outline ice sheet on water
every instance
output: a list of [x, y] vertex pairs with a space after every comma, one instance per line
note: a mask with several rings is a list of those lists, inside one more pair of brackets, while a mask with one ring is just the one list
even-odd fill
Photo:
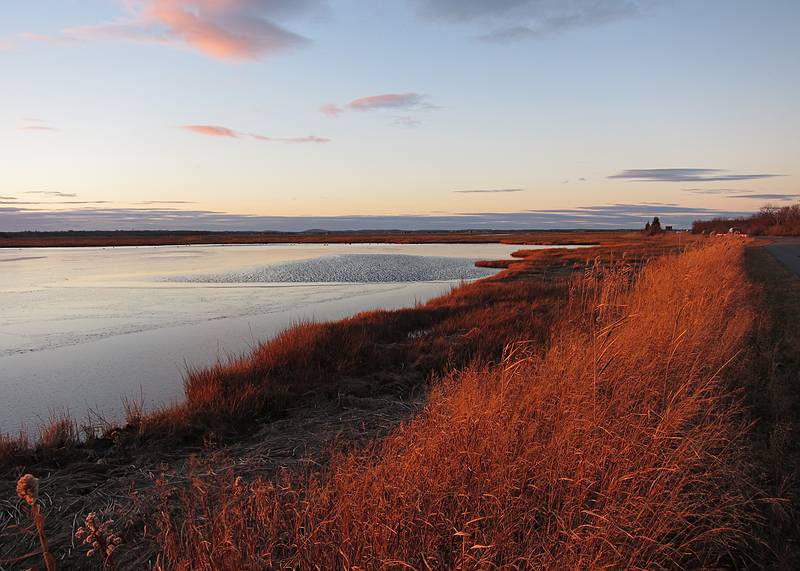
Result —
[[429, 281], [442, 281], [479, 278], [494, 274], [497, 270], [476, 267], [472, 258], [437, 257], [391, 254], [344, 254], [299, 261], [282, 263], [239, 271], [216, 274], [199, 274], [164, 278], [169, 281], [204, 283], [247, 283], [251, 282], [268, 283], [375, 283]]

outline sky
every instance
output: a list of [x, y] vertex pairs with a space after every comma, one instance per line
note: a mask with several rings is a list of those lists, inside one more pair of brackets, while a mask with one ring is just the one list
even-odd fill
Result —
[[666, 223], [686, 227], [693, 219], [753, 211], [766, 204], [787, 205], [800, 198], [800, 33], [800, 2], [793, 0], [158, 0], [8, 0], [0, 20], [0, 231], [82, 229], [198, 229], [239, 230], [637, 227], [656, 214]]

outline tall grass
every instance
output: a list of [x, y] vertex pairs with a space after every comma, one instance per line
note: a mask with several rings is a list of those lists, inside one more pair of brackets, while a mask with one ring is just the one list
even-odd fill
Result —
[[346, 568], [641, 568], [710, 567], [732, 565], [753, 517], [742, 443], [743, 428], [737, 399], [725, 381], [740, 359], [753, 318], [747, 302], [748, 289], [742, 269], [742, 245], [725, 241], [651, 262], [641, 272], [595, 268], [577, 280], [548, 349], [527, 351], [522, 343], [509, 348], [506, 359], [497, 366], [475, 366], [448, 375], [433, 387], [428, 406], [417, 418], [365, 450], [338, 455], [325, 473], [244, 482], [234, 474], [196, 475], [191, 486], [169, 501], [167, 489], [160, 524], [161, 566], [169, 569]]

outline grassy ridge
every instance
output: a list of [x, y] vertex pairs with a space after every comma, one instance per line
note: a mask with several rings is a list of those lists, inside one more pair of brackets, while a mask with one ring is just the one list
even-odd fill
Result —
[[739, 404], [727, 382], [741, 357], [754, 318], [743, 268], [743, 245], [720, 241], [706, 247], [651, 262], [633, 283], [630, 269], [610, 271], [599, 265], [572, 284], [570, 302], [555, 324], [554, 335], [546, 352], [517, 343], [500, 365], [476, 366], [449, 374], [434, 387], [426, 411], [373, 448], [340, 455], [325, 473], [304, 477], [244, 482], [233, 474], [207, 478], [198, 476], [161, 515], [162, 568], [249, 569], [277, 566], [308, 568], [485, 568], [508, 567], [580, 568], [597, 567], [632, 568], [716, 567], [735, 564], [754, 518]]

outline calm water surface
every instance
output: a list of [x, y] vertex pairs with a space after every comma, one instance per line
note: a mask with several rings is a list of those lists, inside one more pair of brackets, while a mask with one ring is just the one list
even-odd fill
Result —
[[67, 411], [74, 417], [83, 420], [91, 409], [110, 421], [121, 418], [123, 398], [142, 399], [148, 408], [182, 398], [182, 375], [188, 366], [204, 366], [226, 356], [245, 352], [294, 322], [307, 319], [332, 320], [370, 309], [406, 307], [447, 292], [460, 281], [490, 275], [495, 271], [473, 267], [476, 259], [504, 259], [519, 247], [503, 245], [314, 245], [221, 245], [140, 247], [18, 249], [0, 250], [0, 432], [16, 432], [22, 425], [33, 431], [55, 411]]

